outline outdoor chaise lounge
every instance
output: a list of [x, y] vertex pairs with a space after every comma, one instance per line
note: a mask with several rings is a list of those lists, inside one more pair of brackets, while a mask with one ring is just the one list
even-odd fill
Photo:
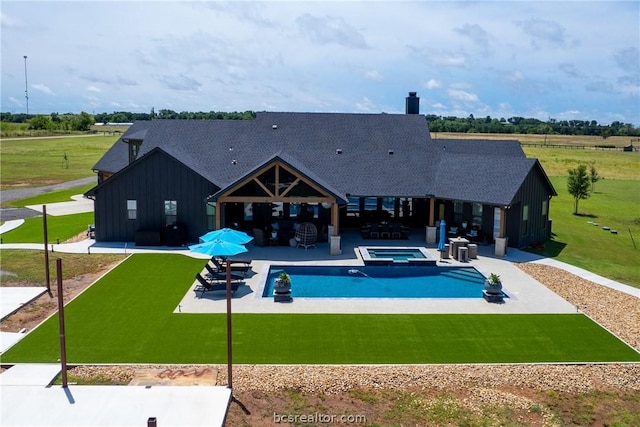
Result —
[[[230, 270], [233, 272], [241, 272], [245, 277], [250, 268], [248, 264], [242, 263], [244, 265], [237, 265], [239, 264], [234, 265], [232, 261], [228, 261], [230, 264]], [[212, 257], [211, 260], [217, 270], [222, 272], [226, 272], [226, 266], [221, 263], [216, 257]]]
[[[221, 270], [214, 267], [207, 263], [205, 267], [207, 271], [206, 278], [211, 281], [226, 281], [226, 271], [223, 269]], [[243, 276], [231, 273], [231, 281], [236, 282], [243, 280]]]
[[[222, 281], [218, 280], [214, 281], [209, 281], [203, 277], [200, 273], [196, 273], [196, 278], [198, 282], [198, 287], [194, 290], [201, 291], [201, 298], [205, 292], [212, 291], [226, 291], [226, 281]], [[239, 286], [239, 283], [232, 283], [231, 286], [232, 293], [236, 292]]]

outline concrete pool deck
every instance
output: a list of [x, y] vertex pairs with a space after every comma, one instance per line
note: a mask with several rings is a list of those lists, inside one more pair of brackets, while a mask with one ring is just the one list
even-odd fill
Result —
[[[246, 255], [253, 255], [252, 270], [234, 296], [232, 302], [232, 312], [237, 313], [351, 313], [392, 314], [461, 313], [477, 314], [508, 313], [512, 314], [551, 313], [575, 313], [577, 308], [525, 273], [510, 262], [506, 262], [503, 258], [492, 257], [493, 246], [479, 246], [478, 258], [464, 264], [451, 258], [436, 263], [441, 266], [472, 266], [485, 275], [496, 273], [501, 276], [503, 283], [503, 290], [508, 296], [502, 304], [489, 303], [482, 298], [473, 299], [459, 298], [295, 298], [295, 283], [292, 283], [293, 302], [287, 303], [275, 303], [272, 297], [262, 297], [265, 281], [270, 265], [304, 265], [363, 266], [362, 260], [354, 245], [343, 245], [343, 254], [334, 259], [312, 259], [307, 257], [314, 253], [319, 256], [323, 248], [304, 250], [292, 248], [279, 260], [274, 250], [267, 259], [256, 257], [257, 251], [269, 248], [252, 248]], [[201, 292], [195, 291], [198, 286], [195, 282], [175, 309], [175, 313], [226, 313], [226, 299], [225, 292], [208, 292], [201, 296]], [[426, 246], [419, 242], [395, 241], [403, 246]], [[439, 254], [436, 248], [426, 248], [438, 260]], [[382, 241], [381, 245], [387, 246], [391, 241]], [[293, 260], [298, 255], [303, 259]], [[272, 248], [277, 251], [286, 248]]]
[[[526, 258], [527, 254], [511, 249], [506, 257], [495, 257], [492, 245], [478, 246], [478, 258], [463, 264], [451, 258], [440, 261], [436, 245], [425, 245], [423, 236], [414, 235], [408, 240], [366, 240], [367, 246], [379, 246], [426, 247], [428, 252], [438, 260], [436, 265], [474, 267], [486, 276], [494, 272], [502, 278], [504, 291], [508, 296], [502, 304], [489, 303], [482, 298], [473, 299], [461, 298], [295, 298], [295, 283], [292, 283], [293, 302], [287, 303], [275, 303], [272, 298], [262, 297], [265, 281], [270, 265], [294, 265], [299, 264], [353, 266], [363, 266], [363, 260], [356, 248], [364, 243], [359, 235], [344, 233], [342, 243], [342, 255], [329, 256], [328, 244], [319, 243], [316, 248], [308, 250], [284, 247], [255, 247], [251, 242], [247, 246], [248, 252], [237, 257], [252, 259], [252, 271], [235, 293], [232, 302], [232, 312], [237, 313], [368, 313], [391, 314], [458, 313], [488, 314], [493, 313], [576, 313], [575, 307], [518, 268], [510, 261], [519, 262], [519, 258]], [[208, 292], [201, 296], [201, 292], [196, 292], [197, 285], [195, 281], [176, 308], [175, 313], [226, 313], [226, 292]], [[203, 257], [203, 269], [206, 261]]]

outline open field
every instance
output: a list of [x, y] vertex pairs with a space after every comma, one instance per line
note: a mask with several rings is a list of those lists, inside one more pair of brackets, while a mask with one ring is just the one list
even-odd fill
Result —
[[[118, 135], [102, 136], [70, 137], [14, 140], [2, 140], [1, 145], [0, 168], [2, 175], [0, 189], [5, 190], [23, 187], [35, 187], [64, 182], [93, 176], [92, 167], [113, 144], [117, 139]], [[63, 159], [66, 153], [67, 160]]]
[[[620, 148], [630, 144], [632, 139], [638, 139], [637, 137], [619, 136], [615, 136], [604, 139], [599, 136], [577, 135], [553, 135], [533, 134], [515, 134], [493, 133], [467, 133], [431, 132], [432, 139], [473, 139], [506, 140], [517, 140], [524, 144], [539, 144], [575, 146], [588, 146], [592, 147], [601, 146], [614, 146]], [[636, 141], [635, 145], [639, 145]]]

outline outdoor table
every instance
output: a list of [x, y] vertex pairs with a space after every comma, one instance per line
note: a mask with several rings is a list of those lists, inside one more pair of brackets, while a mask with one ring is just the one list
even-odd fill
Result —
[[450, 238], [449, 240], [450, 244], [451, 254], [454, 259], [458, 260], [458, 248], [462, 246], [467, 246], [470, 242], [468, 239], [464, 238], [457, 237], [455, 238]]

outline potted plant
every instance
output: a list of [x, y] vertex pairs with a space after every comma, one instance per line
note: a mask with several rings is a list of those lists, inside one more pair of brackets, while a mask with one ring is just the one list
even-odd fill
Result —
[[290, 276], [285, 272], [283, 270], [275, 281], [275, 292], [280, 293], [287, 292], [290, 290], [291, 284]]
[[500, 294], [502, 291], [502, 283], [499, 275], [492, 272], [486, 280], [485, 285], [485, 289], [487, 293], [492, 294]]

